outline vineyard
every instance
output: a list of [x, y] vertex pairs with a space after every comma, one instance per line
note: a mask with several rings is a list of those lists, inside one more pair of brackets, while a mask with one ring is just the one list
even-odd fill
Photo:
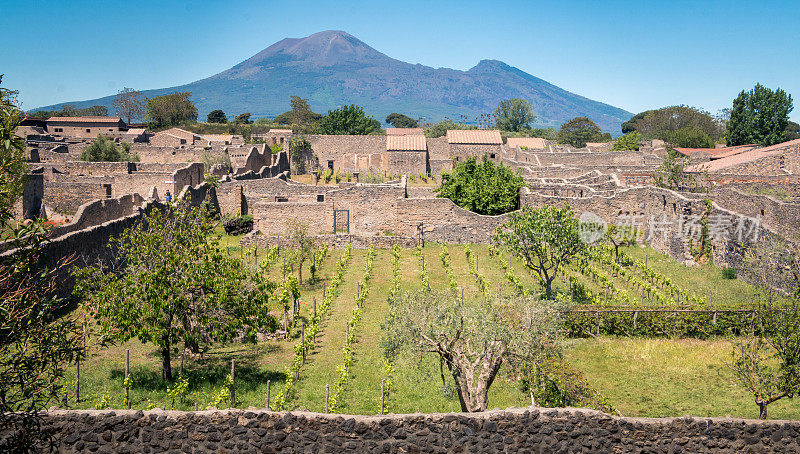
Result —
[[[154, 347], [131, 341], [121, 345], [92, 348], [82, 367], [79, 384], [73, 371], [68, 372], [66, 404], [75, 408], [124, 407], [125, 384], [129, 385], [132, 408], [170, 408], [185, 409], [230, 406], [229, 395], [231, 360], [235, 360], [235, 407], [269, 407], [274, 410], [307, 409], [311, 411], [362, 414], [460, 411], [452, 379], [436, 358], [409, 352], [389, 362], [383, 352], [384, 325], [397, 294], [418, 289], [448, 291], [462, 298], [494, 298], [538, 291], [537, 278], [518, 260], [491, 246], [427, 244], [423, 249], [320, 249], [305, 267], [302, 283], [287, 260], [292, 250], [243, 250], [229, 245], [228, 252], [269, 276], [277, 285], [273, 301], [275, 318], [291, 327], [286, 338], [279, 336], [252, 344], [233, 344], [217, 347], [201, 355], [180, 357], [181, 378], [168, 387], [159, 379], [159, 358]], [[735, 387], [733, 377], [724, 364], [730, 354], [730, 343], [724, 336], [736, 335], [748, 321], [749, 310], [760, 296], [757, 290], [740, 280], [724, 279], [720, 270], [712, 267], [686, 268], [647, 248], [623, 248], [618, 258], [612, 249], [602, 249], [568, 269], [553, 286], [560, 298], [574, 301], [578, 308], [568, 315], [565, 328], [572, 334], [566, 358], [626, 415], [688, 414], [754, 416], [747, 393]], [[530, 399], [503, 369], [489, 391], [489, 408], [530, 405]], [[779, 403], [774, 410], [773, 417], [799, 417], [799, 411]], [[124, 351], [130, 350], [130, 378], [124, 383]], [[711, 384], [702, 395], [692, 391], [696, 379]], [[75, 401], [75, 387], [80, 386], [80, 401]], [[668, 405], [685, 393], [680, 405]], [[672, 362], [681, 356], [686, 360], [681, 366]], [[658, 342], [665, 355], [651, 347]]]

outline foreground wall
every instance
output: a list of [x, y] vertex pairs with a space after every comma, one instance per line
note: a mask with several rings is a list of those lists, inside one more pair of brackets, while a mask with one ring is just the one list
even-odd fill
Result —
[[468, 414], [419, 414], [376, 416], [348, 416], [301, 412], [286, 413], [238, 410], [193, 412], [133, 411], [55, 411], [45, 414], [45, 426], [54, 429], [60, 452], [332, 452], [642, 452], [798, 452], [800, 448], [800, 421], [766, 421], [714, 418], [631, 418], [615, 417], [584, 409], [543, 409], [531, 408]]

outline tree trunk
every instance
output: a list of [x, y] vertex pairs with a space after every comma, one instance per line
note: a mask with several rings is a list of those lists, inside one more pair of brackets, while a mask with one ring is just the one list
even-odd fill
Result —
[[[488, 406], [488, 391], [496, 376], [502, 363], [504, 351], [503, 346], [490, 344], [481, 361], [473, 363], [469, 360], [468, 356], [459, 351], [455, 351], [451, 357], [445, 359], [455, 381], [461, 406], [462, 412], [478, 412], [485, 411]], [[476, 381], [475, 372], [480, 372]], [[496, 351], [493, 347], [499, 347]]]
[[161, 348], [162, 364], [162, 379], [166, 381], [172, 381], [173, 378], [171, 368], [171, 355], [170, 342], [168, 336], [164, 336], [163, 340], [163, 344]]
[[757, 402], [757, 403], [759, 407], [759, 419], [764, 420], [768, 419], [767, 418], [767, 408], [768, 404], [764, 402]]
[[546, 299], [548, 300], [552, 300], [552, 284], [553, 278], [549, 278], [545, 280], [544, 281], [546, 295]]

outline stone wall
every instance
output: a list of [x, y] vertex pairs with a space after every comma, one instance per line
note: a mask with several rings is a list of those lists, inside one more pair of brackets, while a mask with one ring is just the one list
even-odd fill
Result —
[[508, 214], [497, 216], [488, 216], [480, 215], [457, 206], [451, 200], [443, 198], [403, 198], [397, 200], [396, 233], [403, 236], [416, 237], [421, 227], [424, 240], [448, 243], [488, 243], [496, 227], [504, 223], [508, 218]]
[[43, 415], [44, 427], [53, 430], [58, 452], [111, 452], [129, 453], [169, 452], [403, 452], [433, 453], [448, 452], [797, 452], [800, 448], [800, 421], [767, 421], [724, 418], [628, 418], [607, 415], [593, 410], [569, 408], [557, 409], [521, 408], [474, 413], [456, 413], [356, 416], [299, 412], [271, 412], [256, 409], [188, 412], [152, 410], [147, 412], [134, 410], [76, 411], [53, 410]]
[[138, 194], [128, 194], [117, 198], [109, 199], [98, 199], [84, 204], [79, 208], [71, 222], [54, 228], [50, 230], [49, 236], [54, 238], [79, 230], [83, 229], [137, 213], [139, 207], [144, 201], [143, 197]]
[[[322, 234], [313, 236], [313, 240], [320, 244], [326, 244], [335, 248], [345, 248], [349, 245], [354, 248], [359, 249], [365, 249], [371, 246], [383, 249], [391, 249], [395, 244], [403, 248], [412, 248], [418, 246], [418, 239], [416, 238], [397, 236], [369, 236], [338, 234]], [[296, 245], [290, 238], [273, 235], [266, 235], [253, 232], [242, 237], [240, 241], [241, 246], [245, 248], [255, 245], [263, 249], [276, 245], [283, 248], [296, 247]]]

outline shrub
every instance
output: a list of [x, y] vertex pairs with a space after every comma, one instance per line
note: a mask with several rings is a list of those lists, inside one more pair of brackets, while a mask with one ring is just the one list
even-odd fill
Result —
[[80, 160], [84, 161], [99, 162], [112, 162], [139, 161], [138, 155], [130, 155], [130, 149], [131, 145], [123, 141], [118, 147], [112, 140], [102, 136], [97, 136], [99, 137], [83, 151], [80, 156]]
[[227, 220], [222, 224], [226, 232], [231, 235], [239, 235], [248, 233], [253, 230], [253, 215], [242, 215], [244, 216], [235, 217]]
[[727, 267], [722, 269], [722, 277], [725, 279], [736, 279], [737, 277], [737, 273], [735, 269], [730, 267]]

